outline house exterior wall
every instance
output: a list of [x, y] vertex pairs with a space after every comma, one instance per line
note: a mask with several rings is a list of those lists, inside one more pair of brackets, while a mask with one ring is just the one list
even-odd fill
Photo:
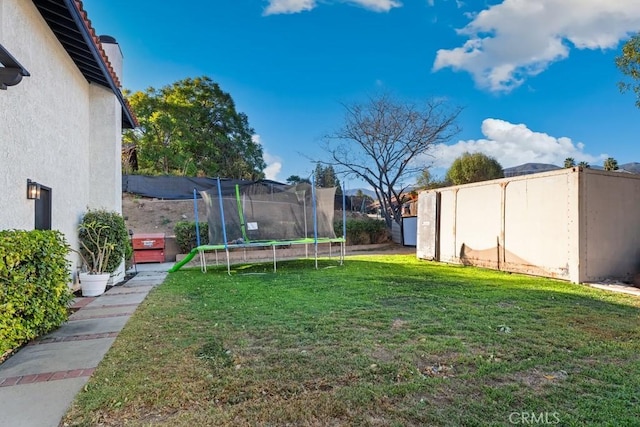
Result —
[[90, 125], [89, 134], [89, 156], [87, 160], [89, 164], [91, 185], [91, 190], [89, 196], [89, 207], [104, 208], [122, 213], [122, 202], [121, 145], [121, 136], [122, 130], [120, 117], [122, 113], [120, 104], [113, 94], [107, 89], [98, 85], [90, 85], [89, 121]]
[[[33, 229], [35, 220], [34, 201], [26, 199], [26, 180], [30, 179], [52, 189], [52, 228], [62, 232], [71, 246], [77, 249], [77, 224], [88, 207], [121, 211], [120, 152], [121, 108], [112, 92], [97, 85], [90, 85], [56, 38], [32, 2], [21, 0], [1, 0], [0, 5], [0, 37], [3, 45], [32, 74], [19, 84], [0, 92], [0, 110], [2, 114], [2, 131], [0, 137], [0, 229]], [[74, 265], [78, 262], [77, 256], [71, 253], [70, 258]], [[98, 164], [106, 160], [104, 169]]]
[[[574, 168], [422, 192], [419, 196], [419, 204], [428, 203], [429, 193], [440, 193], [439, 261], [466, 264], [580, 282], [601, 280], [606, 278], [629, 280], [640, 271], [640, 206], [637, 202], [640, 197], [640, 177], [612, 172]], [[417, 256], [425, 252], [422, 248], [426, 243], [418, 238]], [[418, 213], [424, 213], [423, 207], [419, 206]]]

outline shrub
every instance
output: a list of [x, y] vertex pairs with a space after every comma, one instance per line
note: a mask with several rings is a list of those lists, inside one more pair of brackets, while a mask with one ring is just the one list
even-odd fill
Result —
[[[346, 243], [350, 245], [371, 244], [388, 242], [389, 238], [388, 231], [383, 220], [372, 219], [367, 217], [360, 218], [347, 218], [346, 223]], [[338, 235], [342, 235], [343, 225], [342, 218], [334, 222], [334, 229]]]
[[[183, 253], [189, 253], [193, 248], [197, 247], [196, 229], [196, 225], [195, 221], [187, 222], [185, 221], [176, 223], [174, 230], [176, 238], [176, 242], [182, 254]], [[200, 240], [201, 245], [206, 245], [209, 241], [209, 236], [208, 223], [204, 222], [199, 222], [198, 224], [199, 228]]]
[[68, 319], [68, 306], [73, 296], [69, 288], [69, 263], [66, 257], [70, 249], [63, 235], [57, 231], [39, 231], [5, 230], [0, 232], [0, 356], [34, 338], [58, 327]]
[[79, 225], [79, 238], [82, 243], [80, 251], [83, 257], [88, 264], [89, 271], [94, 270], [98, 267], [93, 262], [91, 252], [96, 253], [100, 251], [97, 243], [93, 240], [91, 230], [100, 229], [100, 246], [110, 245], [110, 253], [105, 267], [101, 271], [112, 273], [117, 269], [125, 256], [131, 257], [132, 250], [127, 229], [123, 217], [119, 213], [105, 210], [89, 210], [84, 216]]

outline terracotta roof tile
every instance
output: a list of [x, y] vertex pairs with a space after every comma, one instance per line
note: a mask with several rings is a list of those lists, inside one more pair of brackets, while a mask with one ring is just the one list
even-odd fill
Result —
[[90, 20], [88, 18], [87, 12], [84, 10], [82, 0], [75, 0], [75, 4], [83, 19], [84, 24], [89, 33], [92, 38], [94, 43], [102, 58], [111, 77], [115, 83], [118, 88], [121, 88], [121, 83], [112, 66], [105, 51], [104, 50], [98, 36], [96, 34], [95, 30], [92, 25]]

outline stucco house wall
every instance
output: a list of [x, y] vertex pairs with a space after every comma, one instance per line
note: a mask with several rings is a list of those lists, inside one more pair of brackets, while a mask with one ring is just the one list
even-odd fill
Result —
[[[0, 92], [0, 106], [2, 125], [0, 135], [0, 229], [34, 229], [35, 219], [34, 200], [28, 200], [26, 194], [27, 178], [51, 188], [52, 198], [52, 228], [62, 232], [71, 246], [78, 249], [77, 224], [87, 208], [101, 208], [121, 212], [121, 165], [120, 160], [123, 105], [111, 88], [89, 82], [60, 42], [34, 3], [29, 0], [1, 0], [0, 5], [0, 43], [31, 73], [18, 84]], [[79, 260], [75, 254], [69, 254], [75, 270]], [[121, 268], [115, 280], [124, 275]]]

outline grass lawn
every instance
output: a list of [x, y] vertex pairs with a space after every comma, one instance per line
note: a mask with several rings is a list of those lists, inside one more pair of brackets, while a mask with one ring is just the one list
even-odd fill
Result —
[[416, 260], [415, 255], [348, 257], [343, 267], [324, 259], [316, 271], [311, 260], [280, 262], [274, 275], [271, 264], [236, 266], [229, 277], [225, 268], [173, 272], [139, 307], [64, 419], [65, 425], [92, 425], [241, 426], [245, 425], [470, 426], [551, 424], [565, 426], [637, 426], [640, 422], [640, 299], [564, 282], [466, 267], [445, 265]]

